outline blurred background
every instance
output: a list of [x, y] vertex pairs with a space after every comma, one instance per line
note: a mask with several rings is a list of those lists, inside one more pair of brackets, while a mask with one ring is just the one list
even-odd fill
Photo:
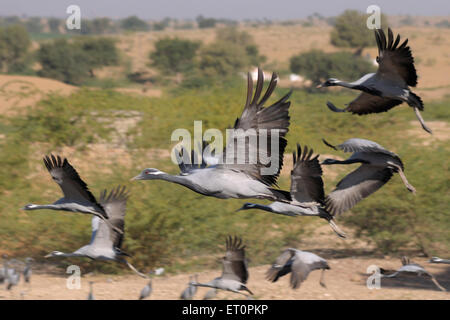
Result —
[[[283, 247], [315, 248], [336, 256], [398, 256], [405, 254], [422, 256], [445, 255], [450, 252], [449, 176], [450, 88], [450, 5], [443, 1], [381, 1], [365, 4], [358, 1], [301, 4], [297, 1], [280, 1], [264, 4], [259, 1], [150, 1], [77, 1], [81, 11], [81, 30], [68, 30], [66, 26], [68, 1], [3, 1], [0, 15], [0, 253], [19, 258], [31, 256], [39, 263], [52, 250], [71, 252], [90, 240], [90, 216], [53, 212], [26, 212], [18, 209], [29, 203], [48, 203], [60, 196], [60, 190], [51, 179], [41, 159], [50, 152], [67, 157], [96, 196], [122, 183], [130, 188], [123, 250], [132, 254], [134, 264], [143, 270], [163, 265], [169, 273], [205, 270], [219, 267], [214, 257], [222, 256], [225, 236], [233, 233], [245, 239], [252, 266], [270, 263]], [[245, 102], [247, 72], [255, 73], [259, 65], [268, 79], [276, 71], [281, 79], [272, 102], [293, 87], [290, 128], [284, 166], [279, 182], [281, 188], [288, 189], [292, 160], [290, 155], [297, 142], [311, 147], [322, 157], [346, 157], [343, 153], [333, 152], [321, 142], [322, 137], [335, 144], [353, 137], [370, 139], [399, 154], [405, 164], [405, 174], [418, 191], [415, 196], [406, 191], [399, 177], [394, 175], [391, 182], [337, 220], [350, 237], [346, 240], [337, 239], [325, 221], [318, 219], [281, 217], [261, 211], [234, 212], [246, 201], [210, 199], [165, 182], [128, 182], [144, 168], [155, 167], [175, 175], [179, 168], [170, 161], [171, 132], [179, 127], [193, 131], [193, 120], [203, 120], [203, 130], [210, 128], [226, 129], [240, 115]], [[366, 7], [372, 4], [380, 6], [382, 29], [390, 27], [404, 39], [408, 38], [419, 77], [418, 87], [413, 89], [425, 103], [424, 119], [434, 132], [432, 136], [422, 130], [409, 107], [404, 105], [386, 113], [360, 116], [332, 113], [325, 106], [329, 99], [341, 107], [358, 93], [338, 89], [320, 90], [314, 87], [330, 76], [351, 81], [376, 69], [377, 50], [373, 31], [366, 28]], [[328, 193], [351, 168], [324, 168], [325, 187]], [[125, 270], [117, 264], [82, 261], [83, 270], [119, 273]], [[67, 267], [67, 261], [52, 261], [55, 266]]]

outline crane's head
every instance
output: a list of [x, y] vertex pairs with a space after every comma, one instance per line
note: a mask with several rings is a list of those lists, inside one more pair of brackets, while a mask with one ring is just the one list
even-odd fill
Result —
[[318, 85], [317, 88], [327, 87], [332, 86], [336, 86], [339, 82], [339, 80], [335, 78], [330, 78], [324, 82], [323, 83]]
[[59, 251], [52, 251], [52, 252], [46, 255], [45, 258], [56, 257], [64, 255], [64, 253]]
[[244, 203], [244, 205], [240, 208], [237, 210], [236, 209], [236, 213], [237, 211], [246, 210], [252, 209], [256, 207], [256, 204], [252, 203]]
[[38, 206], [33, 204], [28, 204], [26, 205], [20, 209], [24, 210], [34, 210], [38, 208]]
[[159, 179], [159, 176], [165, 174], [165, 173], [157, 169], [153, 168], [149, 168], [145, 169], [137, 176], [131, 179], [132, 180], [150, 180]]

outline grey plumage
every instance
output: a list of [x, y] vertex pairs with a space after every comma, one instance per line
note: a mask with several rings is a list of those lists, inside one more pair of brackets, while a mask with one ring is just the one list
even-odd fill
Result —
[[[124, 263], [136, 273], [142, 277], [149, 278], [141, 273], [132, 266], [123, 256], [130, 256], [121, 250], [124, 233], [126, 206], [129, 195], [125, 187], [118, 186], [109, 193], [105, 190], [100, 194], [100, 202], [102, 206], [108, 214], [110, 223], [112, 227], [103, 220], [95, 216], [92, 219], [92, 234], [90, 243], [80, 248], [72, 253], [66, 253], [54, 251], [47, 255], [46, 258], [51, 257], [87, 257], [94, 260], [110, 260]], [[118, 229], [120, 233], [116, 231]]]
[[322, 270], [320, 284], [325, 287], [323, 280], [323, 273], [325, 270], [330, 268], [326, 260], [312, 253], [292, 248], [290, 248], [283, 251], [281, 255], [276, 260], [266, 274], [268, 281], [275, 282], [281, 277], [290, 273], [291, 274], [290, 283], [291, 288], [298, 289], [302, 282], [306, 280], [310, 272], [314, 270]]
[[89, 293], [87, 297], [87, 300], [95, 300], [95, 298], [93, 294], [93, 283], [95, 282], [90, 281], [89, 283], [90, 289]]
[[321, 163], [324, 165], [361, 163], [361, 166], [346, 176], [339, 182], [334, 190], [326, 197], [325, 202], [327, 210], [333, 215], [340, 214], [350, 209], [360, 201], [376, 191], [389, 181], [394, 173], [398, 173], [409, 191], [415, 193], [415, 188], [409, 184], [403, 171], [404, 166], [399, 156], [376, 143], [372, 141], [358, 138], [352, 138], [337, 146], [334, 146], [324, 140], [325, 144], [336, 150], [340, 149], [346, 152], [352, 152], [352, 155], [346, 160], [342, 161], [331, 159], [327, 159]]
[[203, 300], [208, 300], [213, 299], [217, 296], [218, 290], [216, 288], [212, 288], [206, 292], [203, 298]]
[[437, 257], [432, 257], [429, 261], [430, 263], [445, 264], [450, 264], [450, 259], [444, 259]]
[[25, 282], [29, 283], [31, 279], [32, 271], [31, 262], [32, 264], [33, 259], [28, 257], [25, 259], [26, 265], [24, 269], [23, 274]]
[[197, 287], [191, 283], [194, 282], [198, 282], [198, 276], [196, 275], [194, 276], [189, 276], [189, 278], [188, 287], [181, 293], [180, 298], [184, 300], [192, 300], [195, 295], [197, 292]]
[[[64, 196], [52, 204], [43, 205], [31, 204], [26, 205], [21, 209], [28, 210], [38, 210], [43, 209], [58, 210], [72, 212], [77, 212], [87, 214], [91, 214], [98, 217], [107, 223], [110, 224], [107, 214], [102, 206], [91, 193], [86, 183], [82, 180], [77, 172], [70, 164], [65, 157], [63, 160], [60, 156], [51, 155], [44, 157], [43, 161], [53, 180], [60, 186]], [[118, 228], [116, 231], [121, 232]]]
[[415, 87], [417, 84], [417, 75], [412, 54], [407, 39], [400, 45], [400, 37], [398, 34], [394, 42], [394, 36], [392, 31], [389, 27], [387, 37], [382, 29], [375, 29], [375, 36], [379, 53], [377, 59], [379, 66], [377, 72], [368, 74], [356, 81], [349, 83], [333, 78], [329, 79], [317, 87], [338, 86], [363, 91], [358, 97], [349, 103], [347, 107], [343, 109], [339, 109], [330, 102], [326, 103], [329, 109], [335, 112], [351, 112], [354, 114], [362, 115], [372, 113], [385, 112], [398, 105], [405, 102], [414, 109], [416, 115], [424, 130], [430, 133], [433, 133], [426, 125], [420, 113], [424, 108], [421, 98], [410, 90], [409, 86]]
[[442, 291], [446, 291], [446, 289], [440, 285], [434, 276], [430, 273], [422, 266], [418, 264], [410, 262], [410, 259], [404, 256], [402, 259], [402, 267], [395, 271], [391, 270], [388, 270], [381, 268], [380, 269], [381, 276], [385, 278], [393, 278], [401, 276], [408, 276], [423, 277], [430, 278], [435, 285]]
[[195, 286], [209, 287], [241, 294], [248, 296], [248, 295], [239, 291], [245, 290], [252, 295], [254, 294], [245, 286], [249, 277], [248, 268], [248, 262], [245, 256], [245, 245], [242, 245], [242, 238], [228, 236], [226, 240], [226, 253], [222, 260], [223, 268], [222, 275], [206, 283], [191, 282], [191, 284]]
[[259, 209], [278, 214], [289, 216], [316, 216], [326, 220], [338, 236], [345, 238], [345, 233], [341, 231], [334, 221], [333, 216], [327, 212], [323, 205], [325, 200], [324, 190], [324, 186], [322, 178], [322, 169], [318, 159], [319, 155], [313, 156], [313, 150], [305, 146], [303, 150], [299, 144], [297, 144], [297, 153], [293, 151], [293, 168], [291, 172], [291, 183], [290, 194], [292, 198], [291, 203], [274, 202], [268, 205], [262, 205], [251, 203], [245, 203], [239, 210]]
[[[289, 92], [278, 101], [268, 107], [263, 106], [269, 98], [277, 85], [277, 75], [273, 74], [271, 81], [264, 96], [260, 98], [264, 84], [262, 71], [259, 70], [255, 92], [253, 96], [253, 81], [249, 73], [248, 78], [248, 87], [246, 104], [240, 118], [236, 119], [232, 136], [224, 150], [222, 156], [218, 155], [217, 159], [224, 159], [219, 164], [208, 166], [202, 161], [198, 164], [192, 164], [195, 156], [183, 148], [175, 155], [180, 162], [181, 173], [177, 175], [170, 175], [157, 169], [149, 168], [142, 171], [134, 180], [163, 180], [181, 185], [203, 195], [224, 199], [233, 198], [255, 198], [287, 201], [291, 200], [288, 192], [281, 190], [273, 189], [283, 164], [283, 155], [286, 144], [285, 136], [288, 132], [289, 122]], [[271, 168], [272, 162], [264, 163], [262, 155], [269, 157], [274, 156], [279, 163]], [[276, 138], [272, 130], [278, 130], [277, 148], [273, 151], [272, 136]], [[267, 137], [267, 143], [260, 143]], [[240, 141], [247, 141], [244, 143], [237, 143]], [[270, 172], [262, 171], [265, 169]]]
[[140, 293], [139, 300], [142, 300], [150, 296], [152, 292], [152, 279], [150, 279], [146, 286], [142, 289]]

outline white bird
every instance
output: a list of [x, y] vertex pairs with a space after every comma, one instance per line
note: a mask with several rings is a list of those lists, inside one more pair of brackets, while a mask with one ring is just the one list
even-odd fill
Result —
[[313, 253], [292, 248], [290, 248], [283, 251], [281, 255], [277, 258], [275, 262], [267, 272], [267, 281], [276, 282], [281, 277], [287, 274], [291, 273], [290, 282], [290, 286], [294, 289], [299, 288], [302, 282], [306, 280], [310, 272], [314, 270], [322, 270], [320, 281], [320, 286], [326, 287], [323, 280], [325, 270], [330, 268], [326, 260]]

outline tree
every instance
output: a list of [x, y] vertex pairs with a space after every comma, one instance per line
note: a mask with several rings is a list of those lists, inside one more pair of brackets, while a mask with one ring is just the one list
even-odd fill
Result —
[[33, 33], [41, 33], [43, 29], [43, 26], [41, 22], [41, 18], [37, 17], [31, 17], [26, 21], [25, 26], [28, 32]]
[[155, 44], [155, 50], [150, 53], [150, 58], [152, 61], [152, 65], [157, 68], [162, 72], [178, 74], [191, 69], [194, 64], [194, 58], [201, 43], [188, 40], [176, 38], [164, 38], [159, 40]]
[[91, 76], [94, 76], [93, 69], [99, 67], [106, 66], [117, 65], [119, 61], [119, 56], [118, 51], [115, 45], [115, 40], [111, 38], [83, 38], [78, 39], [75, 43], [75, 45], [79, 45], [88, 58], [87, 62]]
[[203, 48], [200, 57], [199, 69], [204, 76], [211, 77], [227, 77], [235, 74], [249, 66], [250, 62], [245, 48], [236, 44], [224, 41], [216, 41]]
[[[372, 30], [368, 29], [366, 24], [367, 22], [368, 15], [355, 10], [346, 10], [334, 20], [334, 28], [331, 34], [331, 43], [338, 47], [362, 48], [376, 45], [375, 38]], [[385, 16], [381, 14], [381, 25], [383, 28], [387, 26], [387, 20]]]
[[49, 27], [51, 33], [55, 33], [59, 34], [60, 32], [59, 28], [61, 24], [61, 20], [60, 19], [51, 17], [51, 18], [48, 19], [48, 23]]
[[38, 73], [41, 76], [56, 79], [63, 82], [77, 85], [82, 83], [90, 75], [89, 71], [90, 67], [88, 62], [90, 57], [82, 50], [81, 46], [70, 43], [65, 39], [58, 39], [52, 42], [42, 44], [38, 51], [37, 56], [42, 68]]
[[205, 18], [201, 15], [197, 17], [196, 20], [199, 28], [211, 28], [215, 27], [216, 23], [217, 23], [216, 19], [212, 18]]
[[149, 27], [147, 23], [136, 16], [131, 16], [121, 20], [121, 28], [128, 31], [145, 31], [149, 30]]
[[22, 69], [31, 43], [29, 36], [26, 30], [23, 26], [18, 25], [8, 26], [9, 27], [0, 28], [0, 70], [3, 72], [9, 72], [13, 70]]
[[232, 44], [244, 47], [249, 61], [249, 65], [257, 66], [266, 61], [266, 57], [259, 54], [259, 50], [257, 46], [254, 42], [253, 37], [248, 33], [244, 31], [240, 31], [234, 26], [229, 27], [218, 29], [216, 33], [216, 41], [222, 41], [232, 43]]
[[368, 61], [361, 57], [348, 52], [342, 52], [328, 53], [318, 50], [312, 50], [290, 58], [290, 69], [293, 73], [297, 73], [303, 75], [312, 81], [317, 84], [328, 78], [332, 77], [351, 80], [356, 79], [367, 73], [372, 72], [374, 68]]

